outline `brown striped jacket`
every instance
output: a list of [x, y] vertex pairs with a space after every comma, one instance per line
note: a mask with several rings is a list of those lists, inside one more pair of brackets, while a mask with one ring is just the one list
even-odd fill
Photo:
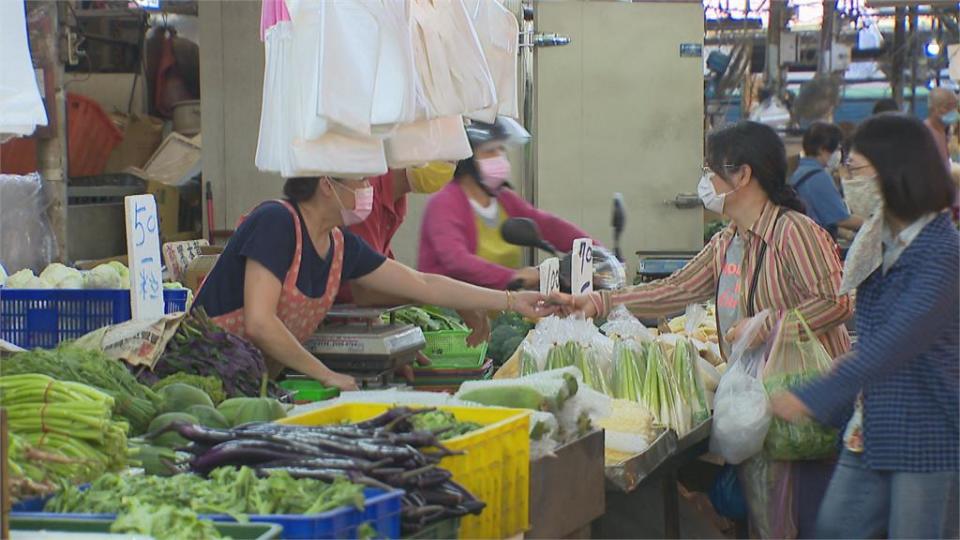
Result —
[[[740, 301], [745, 307], [763, 243], [767, 246], [757, 284], [752, 308], [755, 314], [769, 308], [776, 315], [768, 321], [766, 331], [770, 330], [788, 311], [797, 308], [832, 356], [836, 358], [850, 349], [850, 338], [843, 323], [853, 313], [850, 297], [838, 295], [842, 272], [842, 267], [835, 244], [827, 232], [802, 213], [784, 209], [768, 201], [760, 216], [751, 228], [743, 234], [745, 249], [741, 275]], [[621, 303], [640, 318], [654, 318], [681, 311], [689, 304], [715, 299], [727, 249], [737, 231], [734, 223], [716, 235], [684, 268], [663, 280], [602, 294], [605, 311]]]

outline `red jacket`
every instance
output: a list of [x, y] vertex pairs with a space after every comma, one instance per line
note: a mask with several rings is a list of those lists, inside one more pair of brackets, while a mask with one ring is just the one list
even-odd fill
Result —
[[[432, 197], [427, 204], [421, 225], [418, 259], [418, 269], [423, 272], [445, 275], [455, 279], [494, 289], [505, 289], [513, 279], [516, 270], [488, 262], [476, 255], [477, 247], [476, 219], [466, 194], [455, 180]], [[537, 223], [545, 239], [561, 251], [571, 251], [574, 239], [589, 237], [585, 232], [571, 223], [534, 207], [511, 190], [504, 188], [496, 198], [508, 216], [530, 218]]]

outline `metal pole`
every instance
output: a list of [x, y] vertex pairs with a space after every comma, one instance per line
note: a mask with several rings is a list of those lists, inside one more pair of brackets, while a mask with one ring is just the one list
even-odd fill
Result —
[[911, 63], [911, 79], [910, 112], [916, 114], [916, 89], [918, 81], [919, 57], [921, 50], [920, 35], [918, 25], [918, 6], [911, 6], [909, 21], [910, 26], [909, 47]]
[[905, 63], [904, 47], [906, 42], [905, 35], [905, 27], [906, 7], [896, 7], [895, 12], [895, 19], [893, 49], [894, 52], [892, 60], [891, 73], [891, 83], [893, 98], [901, 107], [904, 101], [903, 84], [903, 75]]
[[766, 85], [773, 95], [779, 95], [781, 89], [782, 83], [780, 60], [780, 52], [781, 32], [784, 24], [783, 19], [785, 4], [785, 0], [775, 0], [771, 2], [768, 15], [768, 26], [766, 60]]
[[820, 42], [817, 73], [821, 75], [827, 75], [833, 71], [832, 60], [832, 51], [836, 5], [836, 0], [823, 0], [823, 15], [820, 36]]
[[43, 72], [44, 96], [47, 105], [49, 132], [44, 136], [38, 134], [37, 141], [38, 166], [49, 205], [48, 213], [52, 230], [55, 236], [58, 252], [54, 259], [68, 261], [67, 230], [67, 122], [64, 80], [64, 67], [60, 51], [60, 22], [65, 3], [57, 0], [34, 0], [28, 3], [28, 27], [30, 35], [31, 49], [37, 68]]

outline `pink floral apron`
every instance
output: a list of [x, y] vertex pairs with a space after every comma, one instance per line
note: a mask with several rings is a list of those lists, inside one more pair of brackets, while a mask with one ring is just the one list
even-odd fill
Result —
[[[343, 235], [339, 228], [332, 229], [333, 257], [324, 295], [315, 299], [304, 295], [297, 287], [297, 283], [303, 251], [303, 237], [300, 218], [292, 205], [288, 201], [278, 200], [290, 213], [294, 219], [296, 235], [296, 248], [291, 266], [285, 277], [278, 305], [278, 317], [300, 343], [304, 343], [317, 329], [333, 304], [339, 289], [343, 264]], [[229, 332], [244, 336], [244, 320], [243, 307], [233, 311], [213, 318], [213, 321]]]

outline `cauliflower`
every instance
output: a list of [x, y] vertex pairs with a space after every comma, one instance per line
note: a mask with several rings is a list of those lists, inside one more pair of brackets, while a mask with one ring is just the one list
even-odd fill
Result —
[[109, 264], [101, 264], [84, 274], [83, 279], [83, 286], [87, 289], [123, 289], [121, 276], [115, 267]]
[[71, 268], [59, 263], [52, 263], [46, 267], [39, 277], [39, 278], [47, 283], [51, 288], [68, 289], [83, 289], [83, 277], [80, 271], [74, 268]]
[[12, 289], [49, 289], [51, 286], [33, 274], [33, 272], [29, 269], [24, 269], [15, 273], [8, 278], [6, 282], [6, 287]]

